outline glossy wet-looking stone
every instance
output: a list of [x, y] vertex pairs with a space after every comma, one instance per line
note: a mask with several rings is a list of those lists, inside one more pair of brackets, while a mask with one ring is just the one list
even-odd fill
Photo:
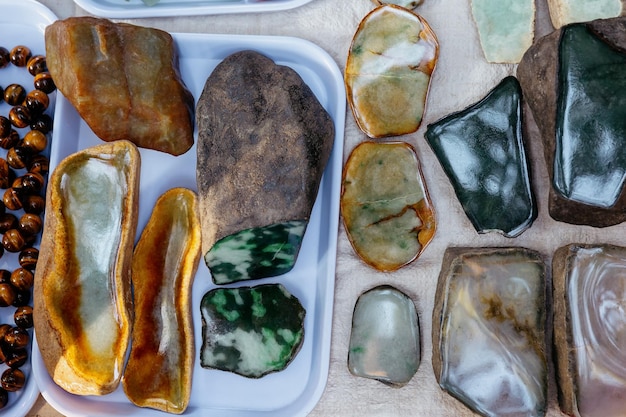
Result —
[[415, 150], [405, 142], [390, 142], [380, 143], [367, 141], [358, 145], [351, 153], [344, 167], [343, 184], [340, 203], [342, 216], [348, 237], [354, 249], [361, 259], [369, 265], [381, 271], [395, 270], [413, 261], [420, 255], [435, 233], [435, 214], [426, 189]]
[[530, 176], [522, 133], [522, 91], [515, 77], [506, 77], [481, 101], [460, 112], [448, 116], [428, 126], [425, 136], [447, 175], [466, 214], [478, 232], [498, 231], [508, 237], [515, 237], [528, 228], [537, 216], [537, 210], [530, 182]]
[[356, 376], [374, 379], [395, 387], [400, 387], [408, 383], [417, 371], [420, 361], [420, 333], [418, 316], [412, 299], [396, 288], [386, 285], [374, 288], [362, 294], [357, 300], [353, 314], [352, 327], [349, 346], [348, 365], [349, 371]]
[[484, 416], [544, 416], [547, 406], [547, 368], [545, 354], [545, 267], [540, 255], [533, 251], [521, 248], [487, 248], [477, 249], [451, 248], [445, 252], [438, 284], [433, 315], [433, 366], [439, 386], [477, 413]]
[[624, 346], [626, 335], [626, 248], [609, 245], [590, 245], [572, 244], [559, 249], [553, 257], [555, 302], [554, 322], [556, 347], [558, 357], [558, 378], [562, 401], [561, 406], [564, 412], [573, 415], [577, 413], [582, 417], [622, 417], [626, 408], [626, 353]]
[[384, 5], [376, 8], [362, 20], [354, 36], [348, 56], [345, 71], [345, 83], [348, 101], [358, 125], [364, 133], [373, 138], [402, 135], [414, 132], [418, 129], [423, 117], [431, 76], [434, 70], [438, 55], [438, 44], [435, 34], [423, 18], [409, 10], [395, 5]]

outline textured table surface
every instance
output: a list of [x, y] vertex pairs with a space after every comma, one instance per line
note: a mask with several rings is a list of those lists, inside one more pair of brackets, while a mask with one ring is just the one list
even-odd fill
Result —
[[[416, 133], [395, 138], [409, 143], [417, 149], [426, 183], [436, 211], [438, 229], [433, 240], [418, 260], [394, 273], [382, 273], [369, 268], [358, 259], [348, 242], [343, 226], [339, 227], [333, 327], [329, 375], [326, 389], [311, 416], [415, 416], [419, 417], [472, 416], [471, 412], [460, 403], [440, 390], [436, 382], [431, 363], [432, 349], [432, 313], [436, 284], [444, 251], [448, 246], [524, 246], [541, 252], [549, 262], [555, 249], [562, 245], [573, 242], [626, 244], [623, 225], [602, 229], [569, 225], [552, 220], [547, 213], [548, 179], [540, 141], [528, 110], [525, 115], [529, 128], [526, 140], [532, 168], [533, 185], [539, 208], [539, 215], [532, 227], [513, 240], [494, 234], [478, 235], [465, 216], [448, 180], [423, 136], [427, 124], [478, 101], [504, 77], [515, 74], [515, 64], [489, 64], [484, 60], [470, 14], [470, 0], [424, 0], [424, 4], [415, 10], [429, 22], [440, 42], [440, 57], [433, 77], [423, 124]], [[418, 371], [409, 384], [399, 389], [390, 388], [378, 382], [352, 376], [346, 367], [352, 312], [359, 293], [381, 284], [391, 284], [408, 294], [417, 305], [422, 333], [422, 361]], [[164, 18], [130, 19], [126, 21], [174, 32], [185, 32], [296, 36], [312, 41], [326, 50], [343, 72], [350, 43], [359, 22], [375, 5], [369, 0], [315, 0], [294, 10], [268, 13]], [[40, 0], [60, 18], [88, 14], [69, 0]], [[349, 108], [346, 117], [344, 161], [354, 146], [367, 138], [357, 128]], [[537, 0], [537, 37], [552, 30], [547, 14], [545, 0]], [[60, 415], [40, 397], [28, 416], [51, 416]], [[562, 416], [558, 410], [551, 366], [548, 417]]]

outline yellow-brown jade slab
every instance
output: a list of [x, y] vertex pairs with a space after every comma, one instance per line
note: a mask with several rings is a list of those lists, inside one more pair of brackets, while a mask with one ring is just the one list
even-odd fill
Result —
[[553, 260], [554, 313], [554, 336], [556, 352], [560, 407], [565, 414], [583, 417], [621, 417], [626, 409], [626, 351], [624, 347], [626, 332], [626, 248], [610, 245], [571, 244], [556, 250]]
[[348, 56], [345, 71], [345, 83], [348, 101], [355, 119], [361, 130], [372, 138], [377, 138], [407, 134], [414, 132], [419, 128], [424, 113], [431, 77], [437, 61], [439, 48], [436, 36], [426, 21], [420, 16], [405, 8], [390, 4], [380, 6], [369, 13], [361, 22], [354, 36]]
[[43, 361], [49, 373], [57, 384], [68, 392], [80, 395], [102, 395], [114, 391], [118, 386], [130, 340], [132, 309], [130, 270], [138, 214], [140, 156], [136, 147], [130, 141], [117, 141], [85, 149], [66, 157], [53, 172], [48, 186], [46, 221], [35, 278], [34, 297], [35, 328]]
[[436, 227], [435, 216], [421, 172], [416, 152], [411, 146], [403, 142], [378, 143], [371, 141], [366, 141], [357, 146], [350, 155], [344, 168], [340, 206], [348, 237], [355, 251], [364, 262], [378, 270], [385, 271], [395, 270], [417, 259], [434, 235]]
[[157, 201], [150, 218], [135, 249], [132, 266], [132, 276], [134, 295], [135, 317], [132, 334], [132, 346], [122, 380], [122, 385], [127, 396], [135, 405], [153, 408], [175, 414], [184, 413], [190, 398], [193, 366], [195, 352], [191, 305], [192, 285], [201, 255], [201, 232], [196, 193], [186, 188], [173, 188], [164, 193]]

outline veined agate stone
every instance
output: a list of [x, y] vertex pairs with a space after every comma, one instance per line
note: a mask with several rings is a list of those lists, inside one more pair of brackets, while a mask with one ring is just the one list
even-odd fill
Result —
[[390, 4], [394, 4], [405, 8], [412, 9], [416, 8], [419, 5], [424, 1], [422, 0], [392, 0], [388, 1], [378, 0], [372, 0], [375, 4], [379, 5]]
[[534, 38], [535, 0], [471, 0], [472, 16], [476, 24], [482, 49], [487, 61], [493, 63], [518, 63], [527, 49], [531, 46]]
[[603, 19], [617, 17], [622, 13], [623, 7], [623, 0], [548, 0], [547, 2], [552, 23], [554, 27], [558, 29], [567, 24], [574, 23], [591, 21], [597, 19]]
[[626, 175], [626, 74], [624, 70], [626, 63], [626, 17], [568, 25], [539, 40], [525, 55], [518, 67], [517, 75], [542, 136], [546, 161], [552, 185], [550, 190], [549, 213], [554, 219], [574, 224], [585, 224], [597, 227], [611, 226], [626, 221], [626, 194], [623, 189]]
[[537, 216], [537, 210], [530, 184], [530, 177], [522, 134], [522, 94], [518, 81], [513, 77], [506, 77], [481, 101], [462, 111], [451, 115], [428, 126], [425, 136], [451, 182], [467, 216], [479, 233], [498, 231], [508, 237], [516, 237], [529, 227]]
[[217, 288], [206, 293], [201, 300], [202, 330], [202, 345], [200, 357], [202, 367], [229, 371], [250, 378], [259, 378], [267, 374], [285, 369], [298, 353], [303, 343], [305, 310], [297, 298], [288, 292], [286, 288], [280, 284], [263, 284], [253, 287], [227, 288]]
[[361, 22], [351, 44], [345, 70], [345, 83], [348, 101], [356, 121], [361, 130], [372, 138], [377, 138], [407, 134], [417, 131], [422, 120], [431, 78], [438, 56], [438, 42], [433, 31], [422, 17], [405, 8], [390, 4], [378, 7], [369, 13]]
[[344, 167], [342, 189], [340, 204], [342, 216], [348, 237], [355, 251], [364, 262], [378, 270], [385, 271], [396, 270], [416, 259], [433, 237], [436, 227], [434, 211], [423, 180], [417, 155], [413, 147], [403, 142], [380, 142], [366, 141], [358, 145], [351, 153]]
[[349, 346], [348, 365], [349, 371], [356, 376], [374, 379], [394, 387], [400, 387], [408, 383], [417, 371], [420, 361], [420, 333], [418, 316], [413, 302], [410, 297], [394, 287], [383, 285], [374, 288], [362, 294], [357, 300], [353, 314], [352, 327]]
[[626, 338], [626, 313], [624, 307], [626, 303], [626, 248], [609, 245], [594, 245], [572, 244], [556, 250], [553, 260], [554, 313], [554, 336], [557, 359], [557, 376], [561, 409], [568, 415], [584, 417], [613, 417], [624, 416], [626, 408], [626, 350], [623, 345]]
[[433, 314], [433, 366], [439, 386], [481, 416], [544, 416], [547, 406], [547, 368], [545, 352], [545, 265], [539, 253], [522, 248], [484, 248], [480, 249], [450, 248], [445, 253], [438, 283]]

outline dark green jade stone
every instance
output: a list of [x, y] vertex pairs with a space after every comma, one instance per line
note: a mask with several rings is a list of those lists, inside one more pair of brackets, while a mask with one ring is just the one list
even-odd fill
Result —
[[250, 378], [259, 378], [269, 373], [281, 371], [291, 363], [301, 348], [304, 338], [304, 320], [306, 312], [299, 300], [280, 284], [263, 284], [253, 287], [227, 288], [213, 289], [204, 295], [200, 305], [202, 321], [202, 345], [200, 355], [201, 366], [235, 373]]
[[553, 180], [555, 189], [567, 198], [583, 203], [604, 208], [614, 206], [623, 190], [626, 172], [626, 54], [610, 46], [596, 36], [584, 25], [577, 24], [565, 27], [561, 36], [559, 51], [556, 143]]
[[537, 209], [530, 182], [530, 176], [522, 132], [522, 93], [517, 78], [510, 76], [504, 79], [480, 101], [464, 110], [450, 115], [428, 126], [425, 136], [451, 182], [457, 196], [467, 216], [479, 233], [497, 231], [508, 237], [518, 236], [531, 225], [537, 215]]

